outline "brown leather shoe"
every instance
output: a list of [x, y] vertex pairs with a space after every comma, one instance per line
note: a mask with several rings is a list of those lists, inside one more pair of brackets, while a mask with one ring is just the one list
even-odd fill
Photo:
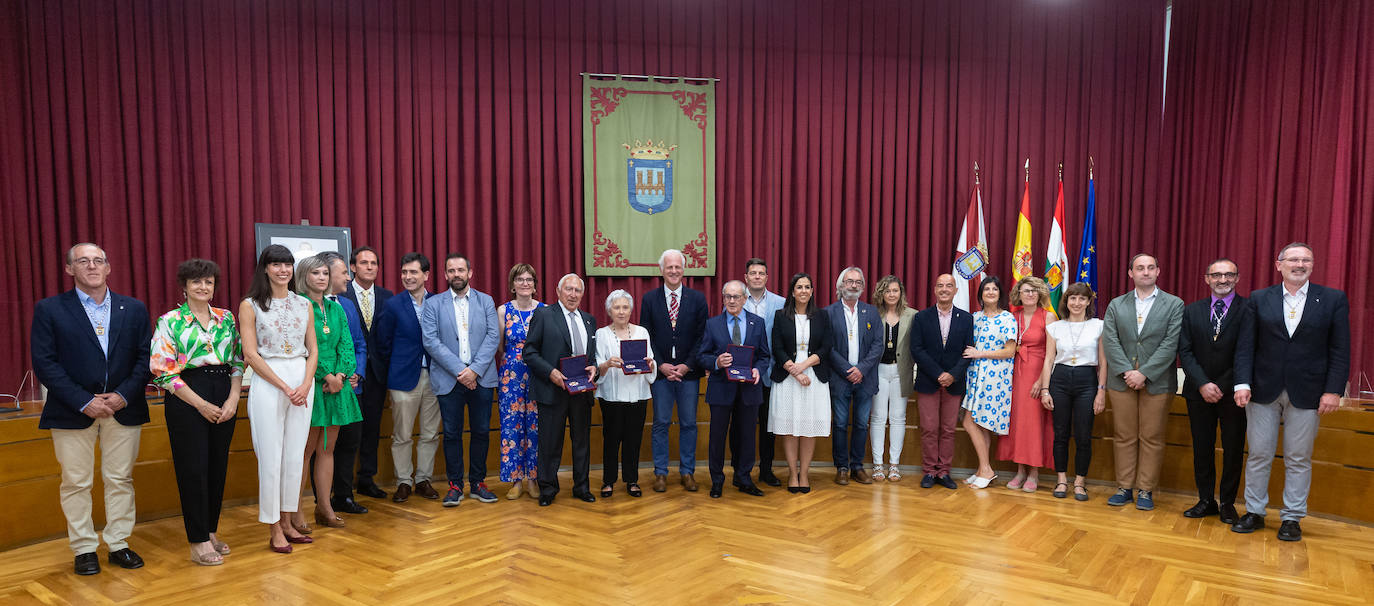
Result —
[[397, 488], [392, 498], [393, 502], [400, 503], [407, 501], [412, 492], [412, 488], [410, 484], [406, 483], [400, 483]]
[[836, 484], [843, 485], [849, 485], [849, 470], [845, 468], [842, 468], [837, 471], [834, 481]]
[[653, 491], [661, 493], [666, 491], [666, 475], [661, 475], [655, 474], [652, 487]]
[[436, 500], [440, 498], [439, 494], [433, 488], [428, 480], [416, 483], [415, 494], [416, 494], [427, 499]]
[[681, 483], [685, 490], [692, 492], [696, 492], [698, 488], [693, 474], [681, 474], [680, 479]]
[[867, 471], [862, 467], [860, 466], [853, 469], [852, 474], [853, 479], [859, 483], [864, 484], [872, 484], [873, 480]]

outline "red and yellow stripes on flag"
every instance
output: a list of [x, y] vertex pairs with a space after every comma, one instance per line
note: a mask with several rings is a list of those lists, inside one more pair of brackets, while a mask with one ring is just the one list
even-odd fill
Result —
[[[1014, 283], [1024, 277], [1033, 275], [1033, 255], [1031, 250], [1032, 232], [1031, 224], [1029, 219], [1030, 209], [1029, 159], [1027, 159], [1025, 167], [1025, 184], [1017, 223], [1017, 227], [1012, 264], [1012, 278]], [[1006, 287], [1011, 288], [1012, 284]]]

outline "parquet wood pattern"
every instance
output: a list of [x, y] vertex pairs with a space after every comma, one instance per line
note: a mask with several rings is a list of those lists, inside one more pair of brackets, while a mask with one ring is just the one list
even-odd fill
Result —
[[[487, 504], [466, 500], [455, 509], [413, 496], [406, 504], [362, 498], [372, 513], [347, 517], [347, 529], [315, 528], [316, 542], [287, 555], [270, 553], [253, 504], [226, 508], [220, 534], [234, 549], [220, 568], [191, 565], [179, 516], [138, 524], [130, 544], [149, 562], [142, 570], [126, 571], [103, 563], [101, 575], [75, 577], [65, 537], [0, 553], [0, 603], [9, 604], [710, 604], [1296, 604], [1356, 604], [1374, 601], [1374, 528], [1311, 516], [1303, 522], [1304, 542], [1278, 542], [1273, 527], [1252, 535], [1237, 535], [1213, 518], [1192, 521], [1179, 515], [1193, 501], [1184, 495], [1159, 493], [1155, 512], [1106, 507], [1110, 486], [1093, 485], [1088, 503], [1051, 498], [1047, 487], [1032, 495], [1006, 489], [921, 489], [912, 474], [899, 483], [835, 486], [829, 468], [813, 468], [811, 495], [794, 495], [772, 488], [764, 498], [748, 497], [728, 487], [722, 500], [684, 492], [671, 476], [669, 491], [631, 498], [619, 487], [616, 496], [589, 505], [571, 498], [569, 474], [563, 473], [564, 491], [552, 507], [540, 508], [531, 498]], [[592, 469], [593, 488], [599, 487], [600, 470]], [[502, 498], [507, 485], [492, 486]]]

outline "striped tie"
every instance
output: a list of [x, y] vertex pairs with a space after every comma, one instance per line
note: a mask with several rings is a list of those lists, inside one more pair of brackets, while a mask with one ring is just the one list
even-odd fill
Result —
[[674, 292], [670, 293], [668, 309], [670, 321], [673, 327], [675, 328], [677, 323], [679, 308], [677, 293]]

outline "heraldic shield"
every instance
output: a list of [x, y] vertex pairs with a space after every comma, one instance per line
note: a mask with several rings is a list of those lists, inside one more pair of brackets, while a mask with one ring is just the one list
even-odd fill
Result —
[[642, 144], [637, 141], [635, 146], [625, 145], [632, 152], [627, 162], [627, 171], [628, 203], [634, 210], [651, 215], [665, 211], [671, 206], [673, 199], [673, 161], [670, 155], [675, 146], [666, 146], [661, 143], [657, 145], [652, 141]]

